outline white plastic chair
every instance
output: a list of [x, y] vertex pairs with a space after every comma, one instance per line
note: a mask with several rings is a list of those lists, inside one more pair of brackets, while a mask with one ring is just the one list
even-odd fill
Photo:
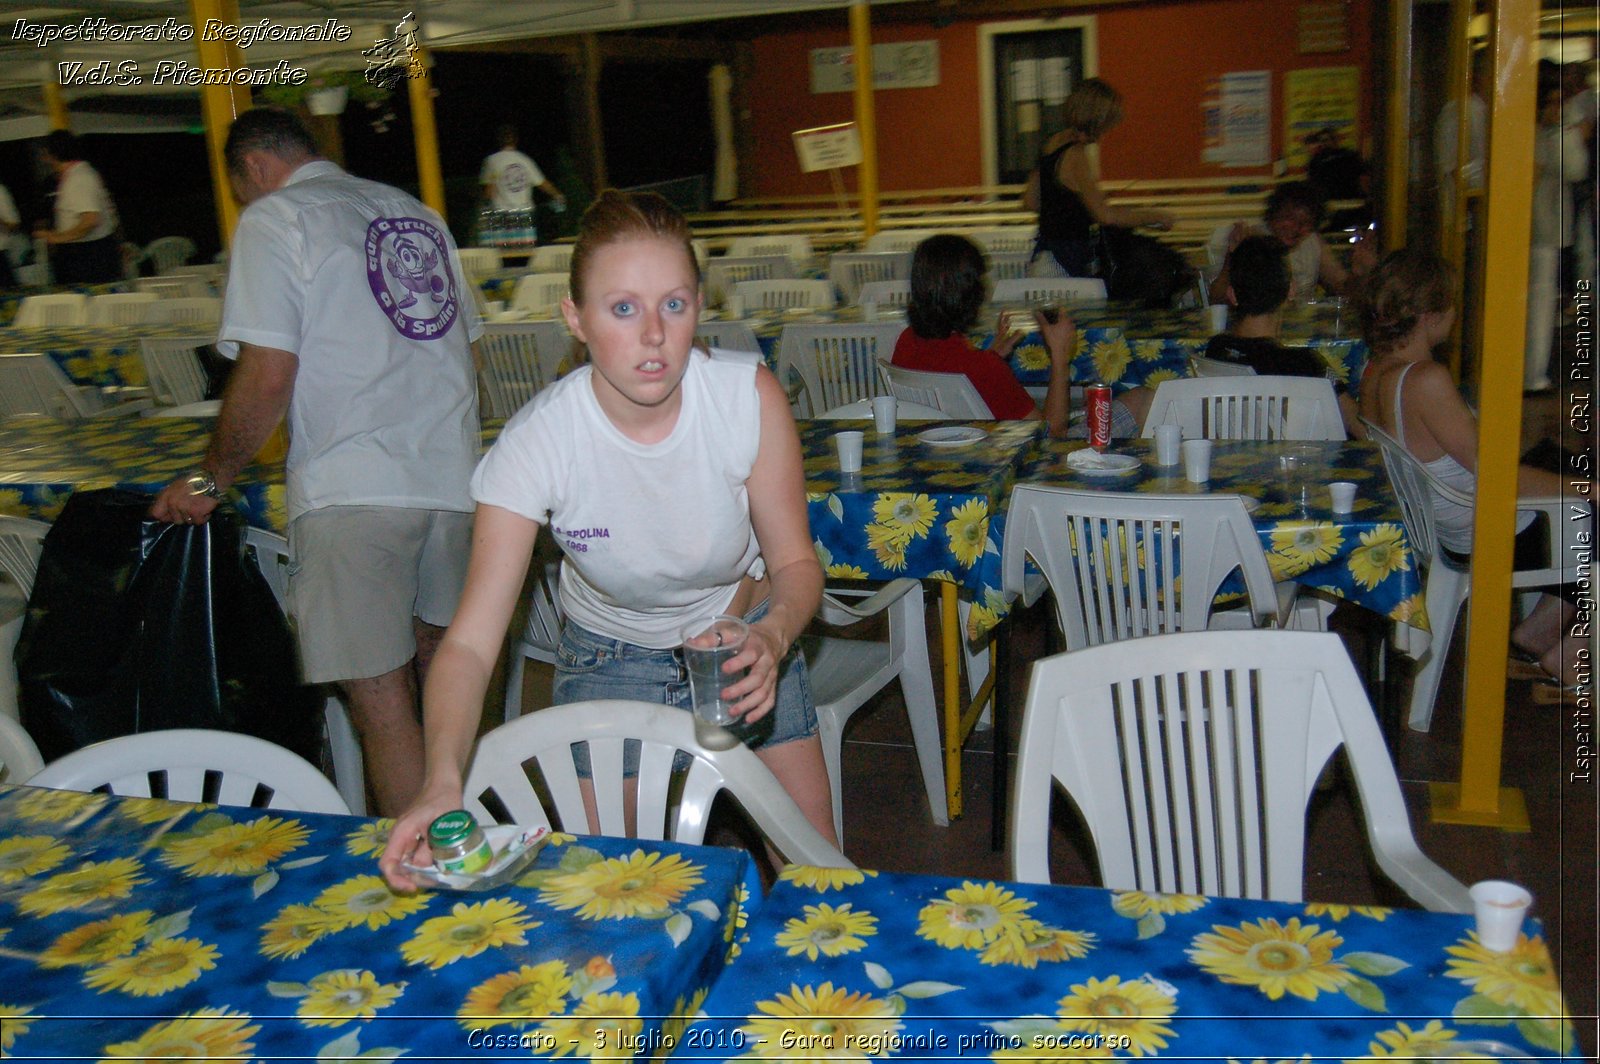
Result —
[[36, 745], [21, 724], [10, 716], [0, 715], [0, 783], [11, 784], [24, 783], [43, 768], [43, 761]]
[[[727, 790], [775, 849], [791, 862], [825, 867], [854, 868], [841, 853], [818, 834], [760, 759], [741, 744], [726, 750], [708, 750], [696, 743], [694, 715], [679, 709], [642, 702], [602, 700], [556, 706], [520, 717], [480, 737], [465, 784], [465, 807], [484, 823], [503, 822], [526, 826], [544, 825], [572, 832], [702, 843], [711, 804], [719, 792]], [[635, 831], [628, 832], [625, 819], [624, 745], [632, 739], [640, 746]], [[587, 743], [598, 821], [589, 823], [572, 754], [577, 743]], [[528, 773], [531, 766], [541, 776], [560, 825], [553, 824]], [[675, 771], [674, 762], [680, 752], [688, 758], [687, 769]]]
[[544, 387], [555, 379], [556, 370], [572, 340], [563, 322], [556, 321], [492, 324], [486, 325], [479, 339], [479, 379], [484, 400], [481, 414], [488, 417], [510, 417]]
[[991, 294], [992, 303], [1028, 303], [1046, 301], [1056, 301], [1064, 303], [1091, 303], [1107, 301], [1105, 282], [1097, 278], [1071, 278], [1023, 277], [995, 280]]
[[874, 281], [909, 280], [912, 255], [909, 251], [899, 252], [836, 252], [829, 259], [828, 278], [839, 292], [844, 302], [852, 305], [860, 302], [859, 292], [863, 285]]
[[[1077, 490], [1038, 484], [1018, 484], [1013, 490], [1006, 517], [1002, 549], [1002, 584], [1007, 595], [1032, 600], [1025, 579], [1028, 558], [1041, 570], [1055, 596], [1058, 618], [1068, 650], [1175, 631], [1199, 631], [1209, 627], [1249, 628], [1271, 619], [1289, 617], [1294, 585], [1287, 585], [1282, 597], [1274, 584], [1263, 548], [1240, 497], [1227, 495], [1165, 495]], [[1248, 609], [1212, 612], [1219, 586], [1235, 568], [1243, 575]]]
[[156, 302], [157, 296], [151, 293], [135, 292], [102, 294], [90, 297], [87, 312], [87, 325], [118, 325], [137, 324], [146, 322], [150, 306]]
[[[896, 399], [896, 421], [920, 420], [925, 421], [943, 421], [954, 420], [951, 415], [930, 405], [909, 401]], [[870, 399], [861, 399], [811, 416], [815, 419], [822, 420], [851, 419], [870, 419], [873, 415]]]
[[70, 420], [120, 412], [108, 406], [97, 389], [74, 385], [48, 355], [41, 354], [0, 354], [0, 416], [41, 415]]
[[1337, 634], [1260, 631], [1219, 633], [1188, 632], [1100, 646], [1043, 659], [1034, 665], [1022, 729], [1014, 796], [1011, 862], [1013, 879], [1048, 883], [1049, 815], [1053, 780], [1077, 803], [1093, 839], [1105, 888], [1301, 902], [1307, 804], [1326, 762], [1343, 745], [1362, 809], [1369, 843], [1380, 869], [1416, 902], [1434, 911], [1467, 912], [1472, 908], [1465, 886], [1422, 854], [1414, 839], [1393, 764], [1361, 682]]
[[500, 269], [502, 262], [500, 252], [492, 248], [469, 247], [457, 249], [463, 271], [469, 278], [482, 278]]
[[188, 296], [181, 298], [160, 298], [149, 304], [146, 321], [153, 324], [196, 324], [207, 325], [220, 323], [222, 313], [222, 300], [215, 296]]
[[1347, 438], [1332, 383], [1325, 378], [1269, 375], [1248, 376], [1183, 378], [1160, 381], [1141, 433], [1145, 438], [1153, 437], [1156, 426], [1167, 423], [1179, 424], [1185, 437], [1219, 440], [1312, 440], [1341, 441]]
[[569, 274], [564, 272], [526, 274], [518, 280], [513, 293], [512, 306], [517, 309], [540, 313], [555, 312], [569, 293]]
[[564, 618], [559, 596], [560, 561], [551, 561], [536, 569], [529, 596], [529, 606], [527, 622], [517, 643], [508, 654], [503, 719], [507, 724], [522, 714], [523, 689], [526, 662], [531, 659], [555, 666], [557, 662], [557, 655]]
[[885, 362], [881, 364], [881, 371], [885, 374], [890, 392], [899, 400], [933, 406], [954, 418], [993, 419], [991, 411], [971, 380], [964, 374], [912, 370]]
[[710, 259], [705, 266], [705, 296], [708, 305], [721, 306], [728, 298], [737, 282], [754, 280], [778, 280], [795, 278], [796, 272], [792, 261], [785, 255], [735, 257], [723, 256]]
[[753, 309], [771, 310], [796, 308], [829, 309], [834, 307], [834, 293], [832, 284], [824, 280], [787, 279], [746, 280], [734, 283], [725, 300], [731, 314], [739, 316]]
[[[1365, 418], [1368, 438], [1379, 444], [1388, 476], [1398, 497], [1410, 547], [1426, 571], [1424, 600], [1431, 631], [1425, 648], [1418, 656], [1408, 712], [1408, 727], [1427, 733], [1456, 623], [1470, 590], [1470, 571], [1457, 568], [1445, 559], [1440, 549], [1434, 513], [1434, 494], [1463, 506], [1474, 506], [1474, 498], [1440, 481], [1395, 438]], [[1542, 511], [1551, 537], [1547, 547], [1552, 564], [1544, 569], [1512, 571], [1511, 583], [1513, 590], [1528, 591], [1578, 580], [1578, 551], [1568, 549], [1571, 544], [1592, 543], [1592, 528], [1574, 519], [1569, 505], [1558, 497], [1517, 499], [1517, 509]]]
[[[359, 815], [366, 815], [364, 763], [360, 745], [346, 708], [337, 696], [330, 692], [324, 704], [324, 721], [337, 789], [349, 811]], [[287, 542], [282, 536], [258, 528], [246, 528], [245, 544], [253, 550], [257, 565], [282, 610], [289, 614], [287, 597], [289, 555]]]
[[285, 810], [347, 814], [351, 812], [333, 784], [314, 766], [291, 751], [259, 738], [239, 733], [202, 729], [171, 729], [117, 737], [87, 746], [49, 763], [27, 782], [33, 786], [79, 791], [108, 791], [112, 794]]
[[805, 385], [801, 405], [804, 413], [830, 409], [860, 399], [889, 393], [877, 367], [879, 361], [888, 361], [903, 326], [896, 323], [865, 323], [861, 324], [791, 324], [784, 327], [779, 343], [777, 373], [780, 383], [787, 385], [790, 370], [798, 372]]
[[696, 326], [696, 344], [707, 349], [714, 348], [733, 351], [742, 351], [760, 354], [762, 350], [758, 339], [750, 325], [741, 321], [701, 321]]
[[574, 248], [574, 244], [550, 244], [536, 247], [530, 256], [528, 264], [530, 271], [537, 273], [570, 272], [570, 263]]
[[1030, 251], [997, 251], [987, 253], [986, 258], [988, 276], [995, 281], [1020, 279], [1029, 277], [1032, 255]]
[[1249, 377], [1258, 375], [1254, 368], [1245, 364], [1210, 358], [1195, 354], [1190, 360], [1192, 375], [1198, 378], [1235, 377]]
[[857, 303], [866, 311], [868, 307], [874, 313], [881, 305], [904, 309], [910, 302], [911, 292], [909, 280], [868, 281], [861, 285], [857, 295]]
[[210, 344], [209, 337], [193, 336], [181, 338], [140, 339], [141, 356], [152, 395], [158, 404], [165, 407], [183, 406], [204, 401], [208, 381], [198, 353], [199, 349]]
[[196, 252], [196, 245], [189, 239], [182, 236], [166, 236], [151, 241], [143, 250], [143, 258], [150, 262], [158, 275], [187, 264]]
[[966, 235], [990, 258], [997, 253], [1014, 253], [1031, 254], [1035, 243], [1035, 228], [1030, 226], [1014, 225], [975, 230]]
[[44, 537], [49, 532], [50, 524], [29, 519], [0, 516], [0, 717], [20, 720], [18, 681], [15, 665], [15, 652], [26, 614], [26, 606], [35, 582]]
[[132, 282], [136, 292], [149, 294], [162, 298], [181, 298], [189, 296], [204, 296], [212, 294], [209, 284], [198, 278], [170, 277], [159, 277], [147, 278], [141, 277]]
[[56, 293], [23, 297], [12, 324], [16, 327], [59, 327], [86, 324], [88, 297], [79, 293]]
[[786, 234], [780, 235], [734, 237], [730, 242], [726, 252], [729, 257], [747, 257], [780, 255], [788, 257], [797, 269], [802, 269], [811, 261], [813, 250], [810, 237], [804, 234]]
[[917, 245], [939, 231], [931, 229], [896, 229], [880, 231], [868, 239], [863, 246], [863, 251], [870, 253], [902, 253], [913, 252]]

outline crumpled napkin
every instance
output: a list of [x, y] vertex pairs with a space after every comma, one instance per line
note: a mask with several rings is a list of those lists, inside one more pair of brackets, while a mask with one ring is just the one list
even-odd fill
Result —
[[1100, 452], [1088, 447], [1086, 447], [1069, 453], [1066, 457], [1066, 464], [1076, 471], [1102, 471], [1125, 468], [1126, 464], [1124, 456]]

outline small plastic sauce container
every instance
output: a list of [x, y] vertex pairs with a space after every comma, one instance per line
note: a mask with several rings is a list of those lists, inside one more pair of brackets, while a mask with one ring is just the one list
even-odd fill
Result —
[[453, 874], [473, 874], [487, 867], [493, 859], [493, 848], [473, 816], [465, 810], [456, 810], [442, 815], [433, 821], [429, 828], [428, 841], [436, 867], [441, 871]]

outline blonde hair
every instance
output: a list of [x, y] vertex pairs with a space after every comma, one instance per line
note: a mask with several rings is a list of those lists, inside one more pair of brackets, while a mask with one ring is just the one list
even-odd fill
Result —
[[600, 193], [583, 215], [570, 263], [569, 287], [572, 300], [580, 306], [583, 302], [583, 284], [591, 258], [599, 249], [622, 240], [641, 238], [657, 238], [681, 244], [695, 277], [696, 287], [700, 282], [699, 266], [693, 251], [690, 229], [682, 213], [665, 198], [653, 192], [624, 192], [609, 188]]
[[1089, 78], [1079, 82], [1062, 105], [1062, 118], [1065, 129], [1079, 133], [1086, 142], [1094, 142], [1122, 120], [1122, 95], [1108, 83], [1098, 78]]

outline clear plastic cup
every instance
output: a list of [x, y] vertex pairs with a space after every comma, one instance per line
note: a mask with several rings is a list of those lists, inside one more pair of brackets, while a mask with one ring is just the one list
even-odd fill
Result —
[[723, 696], [724, 689], [738, 680], [740, 675], [723, 672], [724, 665], [742, 650], [748, 637], [748, 627], [742, 619], [727, 614], [700, 618], [681, 628], [682, 656], [690, 684], [691, 700], [696, 722], [696, 738], [706, 749], [727, 749], [739, 743], [739, 738], [726, 729], [739, 721], [731, 711], [732, 703]]

